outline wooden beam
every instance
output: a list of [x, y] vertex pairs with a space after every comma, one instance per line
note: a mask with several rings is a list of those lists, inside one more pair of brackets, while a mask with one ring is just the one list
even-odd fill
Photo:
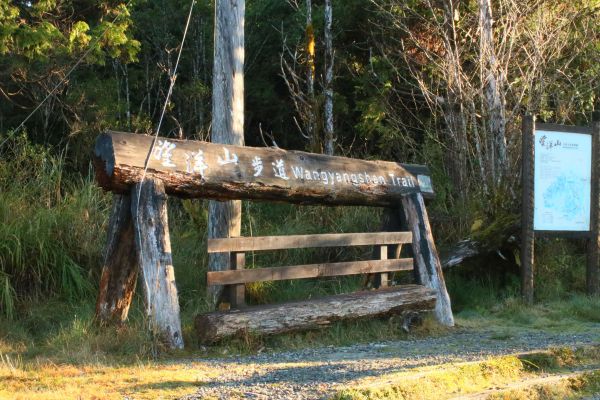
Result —
[[600, 254], [600, 181], [600, 119], [593, 121], [592, 130], [592, 153], [591, 196], [591, 208], [590, 231], [591, 235], [587, 242], [586, 282], [587, 294], [593, 296], [598, 296], [600, 293], [600, 272], [599, 268]]
[[413, 259], [375, 260], [314, 264], [278, 267], [221, 271], [209, 271], [207, 274], [207, 285], [219, 285], [238, 284], [262, 281], [273, 281], [294, 279], [324, 277], [359, 274], [404, 271], [413, 269]]
[[148, 159], [147, 176], [159, 179], [163, 182], [167, 193], [188, 198], [200, 197], [220, 200], [235, 199], [253, 199], [308, 204], [388, 206], [397, 205], [402, 195], [419, 192], [433, 196], [429, 170], [426, 166], [401, 164], [392, 162], [362, 160], [270, 148], [258, 148], [160, 138], [153, 145], [153, 136], [115, 132], [106, 132], [98, 137], [95, 148], [95, 163], [97, 180], [103, 188], [116, 192], [127, 192], [129, 186], [140, 181], [144, 173], [144, 167]]
[[534, 216], [534, 139], [535, 121], [534, 116], [523, 116], [522, 125], [522, 171], [521, 175], [522, 185], [521, 227], [521, 251], [520, 255], [521, 265], [521, 293], [523, 301], [527, 304], [532, 304], [534, 299], [534, 246], [535, 240], [533, 214]]
[[107, 242], [105, 250], [99, 289], [96, 306], [96, 319], [101, 325], [114, 324], [121, 324], [126, 320], [135, 289], [139, 270], [138, 260], [135, 247], [133, 225], [131, 215], [131, 203], [129, 195], [114, 194], [113, 203], [108, 227]]
[[250, 237], [246, 237], [219, 239], [208, 239], [208, 253], [239, 251], [255, 251], [300, 248], [339, 247], [369, 245], [393, 245], [412, 242], [412, 232], [375, 232], [373, 233], [349, 233], [327, 234]]
[[152, 332], [155, 336], [172, 348], [184, 348], [179, 311], [179, 306], [172, 262], [170, 239], [168, 228], [167, 205], [167, 199], [162, 182], [158, 180], [148, 179], [132, 187], [132, 199], [131, 204], [137, 253], [142, 274], [142, 280], [147, 314]]
[[397, 287], [338, 295], [322, 298], [276, 305], [255, 306], [244, 309], [225, 312], [213, 312], [196, 316], [195, 327], [201, 343], [211, 343], [230, 336], [246, 332], [264, 334], [273, 334], [306, 329], [312, 329], [325, 327], [338, 320], [353, 319], [391, 315], [409, 311], [427, 311], [433, 309], [436, 300], [434, 291], [418, 285], [408, 285]]
[[441, 265], [435, 244], [423, 198], [420, 193], [414, 193], [403, 197], [402, 203], [407, 220], [413, 234], [413, 240], [412, 249], [414, 254], [416, 274], [419, 280], [419, 283], [435, 291], [437, 300], [435, 310], [436, 319], [443, 325], [450, 326], [454, 326], [454, 320], [452, 312], [450, 299], [446, 287]]

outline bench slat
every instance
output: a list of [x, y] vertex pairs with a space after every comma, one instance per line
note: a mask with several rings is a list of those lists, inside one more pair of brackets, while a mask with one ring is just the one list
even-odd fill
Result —
[[348, 233], [326, 234], [302, 235], [274, 236], [252, 237], [225, 238], [213, 239], [208, 239], [208, 253], [227, 252], [235, 252], [288, 249], [291, 248], [308, 248], [327, 247], [350, 246], [373, 245], [390, 245], [397, 244], [412, 243], [412, 232], [376, 232], [374, 233]]
[[376, 260], [328, 263], [252, 269], [219, 271], [211, 271], [207, 273], [207, 285], [221, 285], [238, 284], [262, 281], [272, 281], [307, 278], [324, 277], [359, 274], [413, 270], [413, 262], [412, 258], [404, 258], [402, 259]]

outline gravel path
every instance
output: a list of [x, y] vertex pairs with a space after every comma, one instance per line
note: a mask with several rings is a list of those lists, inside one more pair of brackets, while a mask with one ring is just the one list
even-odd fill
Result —
[[476, 361], [492, 356], [546, 349], [554, 346], [595, 344], [600, 343], [600, 324], [589, 324], [585, 330], [575, 333], [554, 333], [531, 330], [522, 330], [513, 337], [507, 338], [492, 331], [472, 331], [458, 330], [440, 337], [415, 339], [365, 344], [343, 347], [330, 347], [289, 352], [261, 354], [250, 356], [215, 359], [193, 360], [210, 371], [211, 378], [193, 395], [185, 397], [186, 400], [207, 399], [326, 399], [340, 389], [351, 386], [352, 382], [364, 378], [394, 372], [405, 371], [424, 366], [455, 362]]

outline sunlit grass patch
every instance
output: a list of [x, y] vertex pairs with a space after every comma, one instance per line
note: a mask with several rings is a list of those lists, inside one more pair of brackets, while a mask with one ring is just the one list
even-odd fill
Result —
[[524, 304], [519, 297], [509, 297], [499, 302], [493, 307], [485, 311], [481, 311], [474, 309], [466, 309], [456, 314], [457, 326], [472, 329], [508, 330], [517, 331], [522, 328], [559, 332], [566, 328], [570, 331], [586, 330], [594, 324], [600, 322], [600, 299], [588, 296], [575, 294], [564, 298], [551, 301], [541, 301], [531, 305]]
[[204, 382], [214, 377], [214, 372], [209, 371], [200, 364], [191, 363], [185, 364], [142, 363], [131, 366], [116, 366], [96, 364], [86, 365], [57, 364], [49, 362], [21, 363], [14, 369], [4, 363], [0, 363], [0, 398], [11, 399], [38, 399], [42, 400], [79, 398], [84, 399], [122, 399], [128, 397], [139, 399], [175, 398], [193, 393]]
[[[555, 348], [551, 350], [491, 358], [483, 361], [431, 366], [364, 379], [347, 385], [347, 389], [342, 390], [333, 398], [337, 400], [375, 400], [379, 399], [400, 400], [415, 400], [446, 399], [478, 393], [478, 398], [493, 399], [515, 399], [561, 400], [579, 397], [583, 394], [589, 394], [600, 389], [600, 373], [596, 372], [581, 374], [572, 378], [571, 369], [576, 368], [598, 368], [600, 360], [598, 346], [588, 346], [575, 349], [568, 347]], [[543, 383], [545, 377], [549, 377], [549, 384]], [[535, 384], [540, 377], [540, 384]]]
[[452, 365], [446, 364], [439, 366], [421, 368], [417, 371], [395, 373], [357, 382], [354, 388], [343, 390], [334, 398], [338, 400], [388, 399], [392, 400], [449, 398], [453, 394], [459, 394], [473, 393], [485, 389], [491, 384], [505, 384], [518, 378], [525, 373], [522, 362], [515, 356], [506, 356], [492, 359], [487, 361]]

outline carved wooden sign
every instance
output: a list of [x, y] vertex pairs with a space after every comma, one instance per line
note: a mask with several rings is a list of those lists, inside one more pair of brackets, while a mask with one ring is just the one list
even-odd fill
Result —
[[371, 161], [329, 156], [297, 151], [287, 151], [275, 148], [263, 148], [222, 145], [199, 141], [158, 138], [153, 146], [154, 137], [145, 135], [110, 131], [100, 135], [96, 141], [95, 156], [96, 176], [102, 188], [116, 192], [127, 192], [130, 185], [139, 182], [144, 174], [144, 167], [147, 161], [146, 177], [153, 177], [162, 180], [168, 193], [184, 197], [200, 197], [220, 200], [231, 199], [247, 199], [279, 201], [308, 204], [398, 206], [402, 195], [419, 192], [428, 197], [433, 197], [433, 191], [429, 170], [427, 166], [380, 161]]

